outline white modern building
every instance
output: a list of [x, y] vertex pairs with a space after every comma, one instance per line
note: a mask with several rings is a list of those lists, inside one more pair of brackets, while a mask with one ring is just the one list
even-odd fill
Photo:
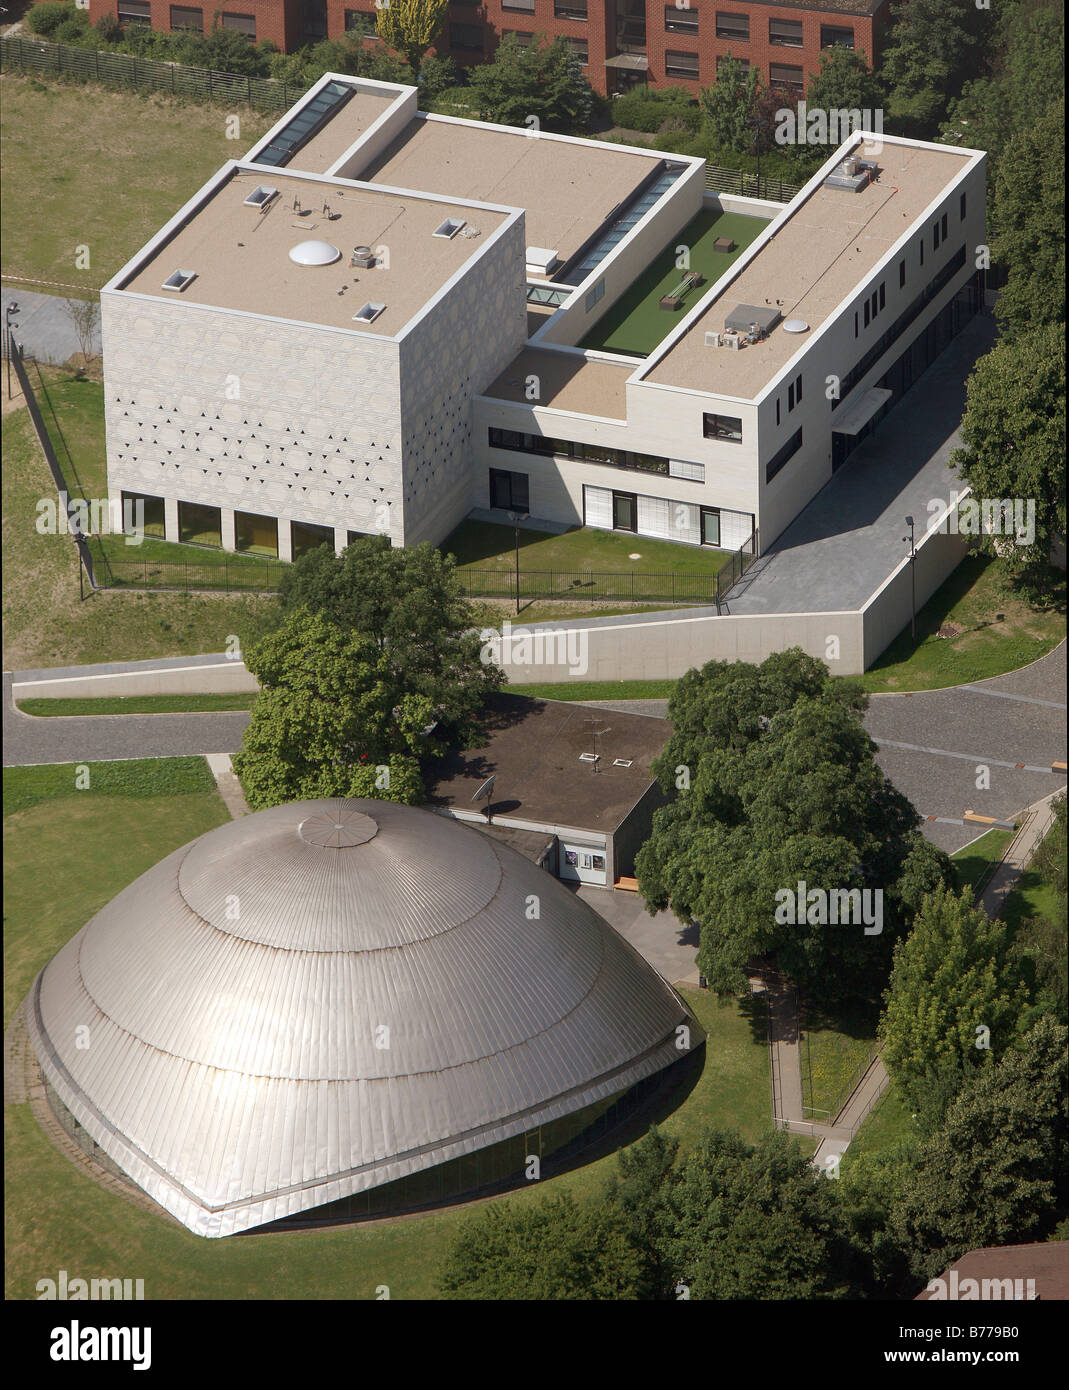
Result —
[[439, 542], [476, 508], [730, 549], [773, 542], [981, 303], [985, 232], [984, 153], [881, 136], [877, 145], [852, 136], [788, 205], [707, 193], [703, 160], [418, 112], [415, 89], [329, 74], [242, 159], [229, 162], [101, 292], [110, 492], [143, 497], [150, 534], [291, 558], [311, 546], [384, 531], [397, 543]]

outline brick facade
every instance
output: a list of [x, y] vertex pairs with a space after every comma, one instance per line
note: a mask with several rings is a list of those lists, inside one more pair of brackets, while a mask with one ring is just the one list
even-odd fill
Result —
[[[449, 53], [460, 66], [469, 66], [491, 57], [505, 33], [563, 35], [585, 52], [584, 72], [595, 91], [606, 93], [644, 80], [652, 86], [681, 85], [694, 92], [715, 80], [716, 60], [729, 53], [759, 67], [765, 82], [783, 86], [800, 80], [798, 95], [819, 67], [821, 49], [850, 35], [853, 46], [874, 63], [889, 21], [890, 0], [827, 0], [826, 5], [728, 0], [645, 0], [645, 39], [642, 43], [641, 0], [488, 0], [481, 5], [452, 0], [438, 53]], [[320, 37], [341, 38], [355, 15], [374, 17], [374, 0], [235, 0], [229, 9], [207, 5], [172, 6], [168, 0], [90, 0], [90, 17], [149, 9], [153, 28], [171, 30], [171, 10], [200, 9], [205, 30], [211, 29], [216, 14], [254, 19], [256, 40], [269, 39], [285, 52]], [[647, 57], [648, 70], [606, 67], [606, 60], [627, 51]]]

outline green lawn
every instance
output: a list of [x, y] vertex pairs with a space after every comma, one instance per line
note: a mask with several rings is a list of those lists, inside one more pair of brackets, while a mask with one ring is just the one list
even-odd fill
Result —
[[[196, 191], [227, 159], [239, 157], [274, 123], [275, 117], [241, 108], [210, 107], [161, 95], [146, 95], [89, 84], [82, 86], [5, 73], [0, 81], [0, 132], [4, 153], [5, 206], [2, 233], [2, 263], [5, 274], [68, 283], [90, 290], [101, 287]], [[240, 140], [227, 139], [227, 119], [232, 113], [240, 116]]]
[[[605, 314], [579, 344], [581, 348], [618, 352], [636, 356], [647, 356], [659, 344], [701, 297], [768, 225], [767, 220], [734, 213], [707, 210], [700, 213], [674, 237], [643, 273]], [[705, 275], [705, 283], [692, 289], [678, 310], [671, 311], [659, 308], [660, 298], [677, 288], [687, 271], [676, 264], [680, 245], [689, 248], [689, 270]], [[720, 236], [735, 240], [736, 250], [730, 253], [714, 251], [713, 243]]]
[[862, 1123], [842, 1159], [843, 1167], [860, 1156], [885, 1150], [912, 1136], [915, 1132], [910, 1113], [896, 1086], [892, 1082]]
[[239, 711], [250, 709], [256, 695], [251, 693], [232, 693], [230, 694], [166, 695], [131, 697], [71, 698], [36, 698], [17, 701], [17, 708], [26, 714], [36, 717], [58, 717], [189, 712]]
[[832, 1014], [824, 1014], [811, 1007], [803, 1022], [801, 1053], [803, 1095], [806, 1117], [821, 1122], [829, 1122], [835, 1118], [876, 1050], [876, 1028], [878, 1009], [870, 1005], [852, 1004]]
[[[65, 1268], [87, 1278], [126, 1269], [145, 1281], [147, 1297], [195, 1299], [374, 1299], [377, 1285], [388, 1284], [393, 1298], [434, 1297], [436, 1271], [466, 1208], [457, 1208], [369, 1225], [208, 1241], [159, 1219], [97, 1185], [49, 1145], [26, 1105], [5, 1106], [7, 1157], [7, 1296], [32, 1299], [42, 1271]], [[5, 839], [8, 924], [6, 948], [6, 1012], [9, 1017], [43, 964], [107, 900], [166, 853], [228, 818], [201, 758], [92, 766], [90, 791], [73, 790], [74, 767], [10, 769], [5, 779]], [[708, 1035], [704, 1066], [680, 1104], [659, 1117], [664, 1130], [688, 1148], [706, 1125], [730, 1126], [754, 1141], [770, 1127], [770, 1092], [764, 1019], [749, 1000], [721, 1002], [696, 990], [684, 994]], [[581, 1167], [540, 1183], [539, 1190], [570, 1190], [580, 1200], [594, 1199], [616, 1162], [608, 1152]], [[507, 1198], [527, 1202], [537, 1194], [533, 1185]]]
[[223, 651], [231, 635], [238, 634], [246, 644], [271, 621], [276, 602], [260, 596], [222, 597], [180, 593], [140, 594], [106, 593], [80, 600], [78, 564], [70, 536], [39, 534], [35, 527], [38, 500], [55, 496], [54, 486], [25, 409], [16, 409], [3, 419], [3, 545], [5, 564], [3, 595], [3, 656], [7, 670]]
[[70, 371], [46, 366], [39, 369], [32, 363], [27, 363], [27, 371], [60, 466], [72, 495], [88, 499], [107, 497], [104, 390], [102, 382], [86, 378], [80, 379]]
[[907, 627], [860, 679], [869, 691], [906, 691], [942, 688], [995, 676], [1031, 663], [1054, 648], [1065, 636], [1065, 575], [1050, 570], [1051, 597], [1048, 607], [1037, 608], [1015, 587], [1002, 561], [976, 553], [967, 556], [918, 614], [916, 648]]
[[[727, 560], [730, 552], [593, 528], [575, 527], [560, 535], [520, 528], [519, 537], [521, 573], [536, 571], [669, 573], [714, 576]], [[510, 526], [470, 520], [463, 522], [441, 543], [439, 550], [454, 555], [460, 569], [515, 571], [516, 532]]]
[[974, 894], [978, 893], [984, 881], [1000, 860], [1005, 850], [1017, 832], [995, 829], [987, 832], [951, 855], [959, 888], [969, 886]]

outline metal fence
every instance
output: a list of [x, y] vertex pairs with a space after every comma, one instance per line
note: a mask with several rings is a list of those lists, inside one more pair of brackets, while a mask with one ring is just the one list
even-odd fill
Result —
[[730, 591], [759, 556], [759, 530], [755, 526], [749, 538], [739, 549], [731, 553], [728, 561], [716, 575], [716, 589], [714, 597], [719, 612]]
[[142, 58], [132, 54], [79, 47], [40, 39], [4, 36], [0, 41], [0, 66], [16, 68], [20, 71], [48, 73], [83, 80], [93, 80], [113, 86], [166, 92], [206, 102], [239, 103], [264, 111], [285, 111], [308, 90], [308, 85], [291, 85], [268, 78], [252, 77]]
[[135, 557], [136, 546], [129, 546], [131, 557], [119, 559], [103, 548], [98, 539], [92, 541], [97, 583], [103, 589], [139, 589], [271, 594], [277, 592], [282, 572], [290, 567], [285, 561], [250, 559], [224, 556], [197, 561], [159, 560]]
[[706, 164], [706, 188], [710, 191], [757, 198], [763, 198], [787, 204], [799, 193], [802, 186], [740, 170], [735, 170]]
[[654, 573], [632, 570], [614, 572], [570, 571], [529, 571], [478, 569], [462, 569], [457, 572], [469, 599], [500, 598], [525, 600], [546, 599], [568, 599], [592, 602], [633, 602], [715, 603], [717, 575], [679, 572]]

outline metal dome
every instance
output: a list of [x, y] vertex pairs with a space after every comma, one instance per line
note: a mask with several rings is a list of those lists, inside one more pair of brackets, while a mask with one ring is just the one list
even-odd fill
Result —
[[287, 804], [220, 826], [168, 856], [116, 896], [54, 957], [34, 982], [28, 1010], [31, 1040], [44, 1074], [70, 1112], [107, 1154], [162, 1206], [198, 1235], [223, 1236], [310, 1209], [499, 1142], [617, 1094], [679, 1059], [676, 1029], [686, 1023], [697, 1045], [701, 1033], [677, 996], [603, 919], [546, 872], [478, 830], [446, 817], [386, 802], [338, 799]]
[[320, 266], [332, 264], [340, 258], [341, 254], [340, 250], [327, 242], [313, 239], [299, 243], [290, 249], [288, 254], [291, 261], [304, 266]]

